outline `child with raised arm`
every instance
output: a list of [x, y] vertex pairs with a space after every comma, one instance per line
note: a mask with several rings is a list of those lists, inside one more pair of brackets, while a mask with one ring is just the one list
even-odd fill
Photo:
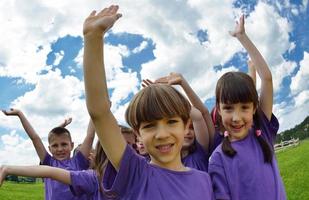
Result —
[[[225, 128], [224, 127], [222, 124], [221, 116], [219, 114], [217, 110], [216, 106], [212, 109], [211, 113], [212, 121], [214, 125], [215, 129], [214, 139], [213, 146], [210, 153], [212, 153], [215, 148], [223, 141], [224, 137]], [[249, 60], [247, 61], [248, 67], [248, 74], [252, 79], [254, 83], [255, 86], [256, 84], [256, 70], [254, 64], [251, 60]]]
[[184, 90], [192, 105], [190, 113], [190, 117], [192, 121], [189, 130], [185, 136], [184, 144], [182, 150], [182, 161], [186, 166], [198, 169], [199, 170], [208, 171], [208, 161], [211, 143], [213, 140], [215, 130], [211, 118], [209, 111], [194, 91], [186, 80], [180, 73], [176, 73], [172, 72], [168, 76], [162, 77], [156, 80], [155, 83], [161, 83], [171, 85], [180, 85]]
[[[137, 132], [141, 136], [146, 149], [150, 156], [150, 162], [137, 154], [125, 141], [121, 133], [116, 120], [109, 107], [109, 100], [106, 82], [104, 62], [103, 61], [103, 39], [105, 34], [122, 15], [117, 12], [119, 7], [113, 5], [97, 13], [94, 10], [85, 21], [84, 26], [84, 37], [85, 41], [84, 54], [84, 74], [87, 108], [95, 126], [96, 131], [102, 146], [110, 162], [117, 172], [115, 179], [110, 182], [104, 184], [107, 195], [114, 195], [115, 199], [131, 199], [138, 200], [153, 199], [158, 200], [163, 199], [176, 200], [189, 199], [213, 199], [211, 184], [207, 173], [193, 169], [189, 169], [182, 164], [180, 154], [185, 132], [188, 131], [190, 104], [179, 92], [172, 87], [167, 85], [152, 85], [139, 91], [133, 98], [126, 111], [126, 120], [133, 130]], [[105, 174], [109, 174], [107, 168]]]
[[[72, 141], [70, 132], [66, 128], [62, 127], [58, 127], [54, 128], [50, 131], [48, 135], [48, 139], [50, 155], [45, 148], [41, 139], [25, 116], [20, 110], [16, 109], [11, 109], [8, 111], [3, 111], [4, 114], [18, 116], [26, 132], [32, 141], [33, 144], [40, 159], [41, 164], [51, 166], [57, 167], [69, 170], [83, 170], [89, 168], [89, 164], [88, 157], [91, 150], [95, 132], [94, 127], [91, 120], [90, 120], [88, 125], [87, 134], [81, 146], [79, 151], [76, 155], [71, 158], [70, 155], [74, 145]], [[70, 191], [69, 187], [57, 181], [46, 178], [44, 182], [45, 186], [45, 200], [56, 200], [64, 198], [67, 199], [76, 199]], [[65, 126], [72, 121], [68, 119], [60, 126]]]
[[[75, 171], [71, 171], [67, 169], [60, 168], [43, 165], [35, 166], [4, 166], [0, 167], [0, 186], [1, 186], [6, 176], [9, 175], [27, 176], [39, 178], [47, 178], [51, 179], [56, 180], [61, 183], [67, 185], [76, 198], [80, 197], [84, 199], [91, 200], [102, 200], [106, 199], [104, 195], [103, 188], [103, 175], [108, 161], [106, 156], [98, 140], [95, 149], [94, 165], [92, 170]], [[67, 199], [64, 195], [61, 199]]]
[[237, 38], [247, 51], [255, 66], [258, 74], [261, 79], [261, 91], [259, 100], [253, 79], [247, 74], [240, 72], [230, 72], [226, 73], [218, 80], [216, 88], [216, 107], [221, 117], [222, 123], [225, 129], [223, 142], [215, 150], [210, 158], [209, 173], [212, 179], [214, 191], [216, 199], [259, 200], [281, 200], [286, 199], [285, 192], [274, 153], [273, 145], [279, 126], [277, 118], [272, 114], [273, 96], [272, 75], [264, 59], [245, 33], [244, 24], [244, 17], [242, 16], [234, 31], [230, 34]]

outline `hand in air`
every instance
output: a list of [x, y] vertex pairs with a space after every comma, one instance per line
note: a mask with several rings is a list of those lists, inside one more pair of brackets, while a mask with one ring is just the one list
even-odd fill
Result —
[[181, 74], [179, 73], [171, 72], [168, 76], [162, 77], [156, 80], [155, 83], [158, 83], [172, 85], [181, 85], [181, 84], [183, 80], [183, 78]]
[[229, 32], [231, 36], [236, 37], [237, 37], [241, 36], [245, 34], [244, 21], [244, 15], [242, 15], [239, 20], [239, 21], [240, 22], [236, 21], [236, 25], [234, 31], [231, 31]]
[[2, 110], [3, 113], [8, 116], [11, 115], [18, 115], [20, 111], [20, 110], [12, 108], [10, 108], [10, 109], [6, 111], [7, 110]]
[[95, 12], [97, 11], [92, 11], [90, 15], [88, 16], [84, 22], [83, 31], [84, 35], [86, 35], [92, 33], [96, 33], [100, 35], [101, 35], [108, 31], [113, 25], [122, 15], [118, 12], [118, 8], [120, 8], [116, 5], [112, 5], [109, 7], [104, 9], [97, 13]]

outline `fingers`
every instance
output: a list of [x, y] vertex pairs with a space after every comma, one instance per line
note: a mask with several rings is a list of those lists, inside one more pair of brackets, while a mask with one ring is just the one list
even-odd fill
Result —
[[155, 83], [148, 79], [143, 79], [142, 84], [143, 89], [144, 88], [150, 85], [154, 84]]
[[92, 17], [95, 16], [96, 12], [97, 11], [93, 10], [88, 17]]
[[245, 24], [244, 23], [244, 14], [242, 14], [242, 16], [240, 17], [240, 21], [239, 19], [241, 25]]
[[167, 84], [169, 80], [168, 77], [162, 77], [158, 79], [154, 82], [156, 83]]

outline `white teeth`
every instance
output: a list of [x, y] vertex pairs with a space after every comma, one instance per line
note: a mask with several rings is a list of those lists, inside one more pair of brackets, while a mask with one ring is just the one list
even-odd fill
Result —
[[166, 145], [160, 145], [156, 147], [162, 152], [168, 152], [171, 148], [172, 145], [170, 144]]

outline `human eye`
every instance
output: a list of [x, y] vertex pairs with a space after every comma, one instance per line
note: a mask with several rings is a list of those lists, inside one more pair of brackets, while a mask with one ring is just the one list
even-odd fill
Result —
[[170, 124], [174, 124], [178, 122], [180, 120], [174, 119], [169, 119], [168, 122]]
[[223, 108], [223, 110], [227, 111], [231, 111], [233, 109], [232, 105], [226, 104], [222, 106]]
[[146, 124], [142, 124], [141, 128], [142, 126], [142, 129], [149, 129], [153, 127], [154, 127], [154, 123], [144, 123]]
[[251, 104], [244, 104], [240, 107], [244, 110], [248, 110], [251, 109], [252, 105], [251, 107]]

